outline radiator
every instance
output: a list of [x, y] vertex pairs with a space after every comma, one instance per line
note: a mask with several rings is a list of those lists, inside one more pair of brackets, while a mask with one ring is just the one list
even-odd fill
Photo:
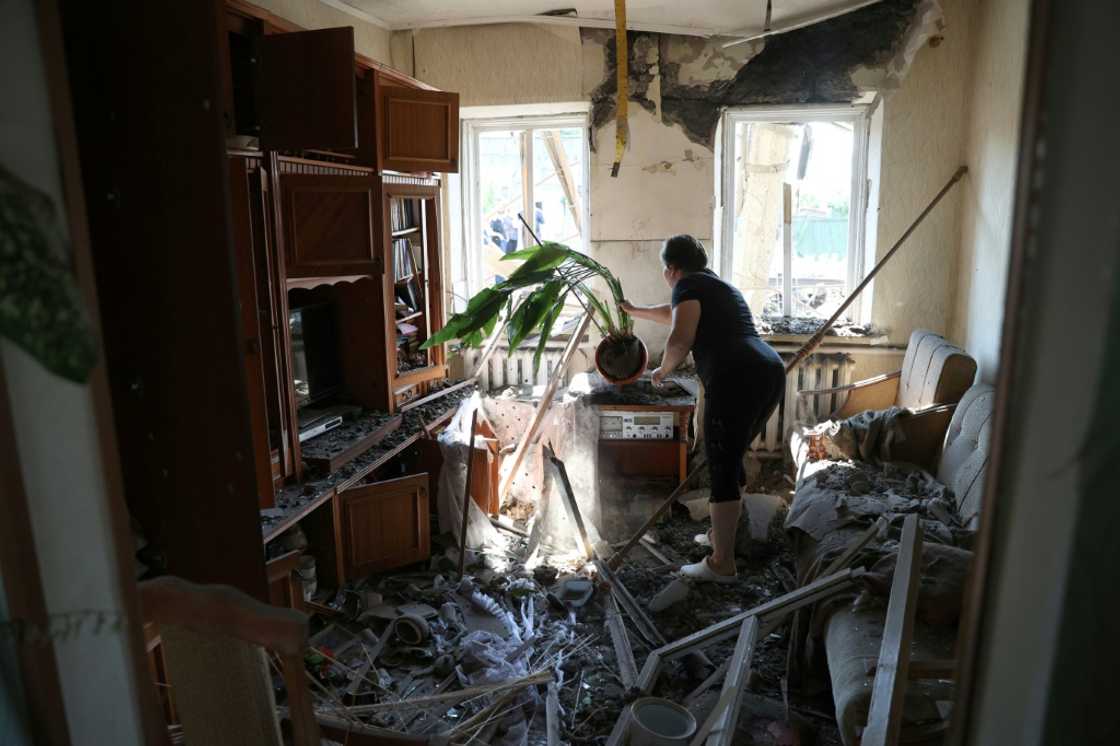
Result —
[[[798, 390], [831, 388], [850, 384], [854, 365], [851, 356], [845, 353], [817, 353], [809, 356], [787, 379], [785, 395], [764, 429], [750, 447], [755, 456], [770, 458], [784, 457], [790, 433], [796, 424], [813, 424], [825, 418], [843, 403], [844, 394], [831, 394], [813, 397], [797, 397]], [[565, 342], [548, 345], [542, 358], [539, 371], [533, 375], [533, 348], [528, 345], [511, 354], [506, 346], [500, 344], [477, 376], [482, 391], [495, 391], [511, 385], [526, 384], [545, 385], [562, 358]], [[589, 368], [591, 362], [585, 350], [580, 349], [560, 383], [566, 385], [573, 374]], [[481, 353], [479, 348], [464, 351], [464, 361], [468, 374], [474, 370]], [[784, 360], [792, 359], [793, 351], [780, 351]]]
[[[534, 374], [532, 365], [536, 346], [527, 344], [511, 354], [506, 345], [498, 345], [481, 371], [477, 373], [480, 389], [484, 391], [496, 391], [507, 386], [525, 384], [546, 385], [561, 361], [567, 341], [561, 340], [547, 346], [541, 358], [539, 370]], [[573, 361], [564, 373], [560, 386], [567, 385], [572, 375], [588, 368], [589, 359], [582, 348], [577, 350]], [[468, 374], [474, 371], [481, 356], [482, 349], [472, 349], [464, 351], [464, 362]]]
[[[850, 384], [854, 365], [851, 356], [845, 353], [820, 353], [811, 355], [787, 376], [785, 395], [762, 432], [751, 445], [752, 452], [759, 457], [784, 457], [790, 433], [797, 424], [813, 424], [825, 418], [842, 404], [845, 397], [843, 393], [818, 396], [797, 396], [799, 390], [831, 388]], [[795, 351], [778, 350], [785, 361], [791, 359]]]

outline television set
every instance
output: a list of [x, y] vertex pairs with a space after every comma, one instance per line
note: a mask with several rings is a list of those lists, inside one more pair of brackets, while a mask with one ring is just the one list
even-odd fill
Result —
[[289, 326], [292, 350], [292, 375], [297, 407], [302, 408], [312, 404], [319, 403], [338, 394], [343, 387], [342, 372], [339, 356], [339, 335], [334, 305], [330, 303], [317, 303], [291, 308], [289, 314]]

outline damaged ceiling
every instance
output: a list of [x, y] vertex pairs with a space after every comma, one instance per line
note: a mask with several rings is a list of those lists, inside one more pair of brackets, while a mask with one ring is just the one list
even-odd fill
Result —
[[[918, 0], [885, 0], [879, 3], [827, 21], [751, 43], [727, 47], [701, 39], [633, 31], [629, 33], [629, 100], [656, 115], [659, 108], [662, 121], [680, 126], [691, 141], [712, 148], [721, 107], [764, 104], [849, 103], [861, 95], [852, 75], [861, 69], [885, 66], [900, 50], [917, 14]], [[592, 122], [595, 130], [607, 124], [614, 116], [617, 86], [615, 45], [612, 32], [598, 29], [581, 30], [583, 45], [601, 45], [605, 51], [601, 81], [589, 94], [592, 104]]]
[[[632, 29], [684, 34], [737, 36], [761, 33], [767, 28], [790, 28], [863, 5], [875, 0], [773, 0], [767, 25], [767, 0], [695, 0], [691, 2], [642, 2], [631, 0], [627, 5], [628, 26]], [[534, 16], [549, 15], [557, 19], [577, 17], [584, 23], [614, 23], [614, 0], [574, 0], [567, 3], [545, 0], [333, 0], [327, 4], [351, 6], [391, 29], [406, 29], [529, 20]]]

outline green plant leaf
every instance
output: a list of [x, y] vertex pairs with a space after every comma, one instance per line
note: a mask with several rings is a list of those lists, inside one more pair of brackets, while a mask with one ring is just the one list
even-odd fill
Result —
[[541, 361], [551, 335], [551, 331], [556, 321], [564, 310], [564, 302], [570, 290], [565, 290], [549, 310], [541, 322], [539, 332], [539, 337], [533, 358], [533, 372], [535, 377], [539, 369]]
[[430, 337], [420, 346], [423, 350], [459, 338], [468, 346], [478, 346], [469, 344], [468, 339], [472, 339], [472, 333], [484, 328], [488, 325], [492, 329], [497, 317], [512, 291], [502, 290], [493, 287], [485, 288], [469, 300], [467, 309], [460, 313], [453, 315], [441, 329]]
[[566, 286], [562, 281], [557, 280], [548, 283], [533, 291], [519, 307], [511, 317], [508, 325], [509, 347], [511, 352], [517, 349], [521, 344], [541, 323], [555, 305], [557, 298]]

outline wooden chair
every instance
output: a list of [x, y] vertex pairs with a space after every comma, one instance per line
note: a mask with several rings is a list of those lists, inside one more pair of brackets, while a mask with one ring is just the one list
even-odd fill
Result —
[[217, 746], [279, 746], [283, 744], [265, 648], [278, 656], [288, 695], [287, 708], [290, 724], [290, 743], [294, 746], [320, 746], [320, 730], [313, 711], [303, 659], [308, 637], [308, 619], [303, 613], [266, 605], [231, 587], [197, 585], [175, 577], [163, 577], [139, 583], [141, 604], [145, 620], [158, 626], [168, 678], [175, 691], [176, 708], [187, 743]]

